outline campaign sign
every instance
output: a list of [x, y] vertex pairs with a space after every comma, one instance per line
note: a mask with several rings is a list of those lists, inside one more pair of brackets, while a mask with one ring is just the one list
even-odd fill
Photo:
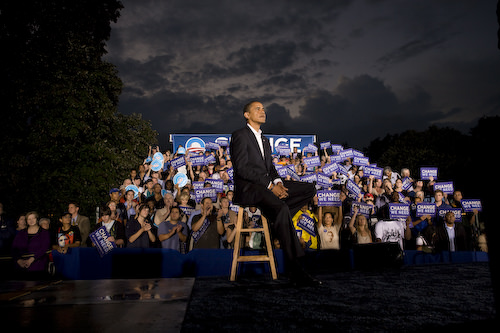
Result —
[[320, 148], [322, 149], [326, 149], [331, 147], [331, 142], [329, 141], [325, 141], [327, 142], [321, 142], [320, 144]]
[[220, 146], [223, 147], [227, 147], [229, 143], [227, 138], [217, 138], [215, 142]]
[[330, 164], [326, 164], [322, 169], [323, 173], [329, 176], [333, 175], [334, 172], [338, 172], [339, 168], [337, 163], [328, 163]]
[[420, 170], [420, 176], [422, 180], [429, 180], [431, 176], [434, 180], [437, 179], [438, 168], [436, 167], [421, 167]]
[[364, 177], [374, 176], [374, 178], [378, 179], [382, 179], [383, 175], [383, 169], [372, 165], [368, 165], [370, 166], [365, 166], [363, 167]]
[[310, 235], [314, 237], [316, 236], [315, 227], [315, 220], [307, 214], [302, 214], [300, 218], [297, 222], [297, 226], [301, 228], [307, 232]]
[[404, 191], [409, 191], [411, 188], [413, 184], [412, 180], [408, 177], [406, 177], [403, 179], [403, 183], [402, 188]]
[[346, 183], [346, 187], [349, 192], [350, 193], [354, 196], [352, 197], [358, 198], [358, 197], [361, 192], [361, 188], [355, 183], [350, 179], [348, 179]]
[[473, 212], [474, 210], [481, 211], [482, 211], [482, 205], [480, 200], [478, 199], [462, 199], [461, 202], [462, 207], [465, 213], [466, 212]]
[[333, 163], [339, 163], [343, 162], [343, 160], [341, 156], [339, 155], [333, 155], [331, 156], [330, 157], [330, 161]]
[[335, 145], [331, 145], [331, 147], [330, 147], [332, 151], [333, 152], [337, 154], [344, 149], [342, 145], [334, 144]]
[[356, 201], [352, 203], [351, 210], [351, 215], [352, 217], [354, 213], [353, 208], [356, 207], [358, 208], [358, 214], [360, 214], [368, 218], [370, 217], [372, 210], [374, 206], [363, 202], [356, 202]]
[[206, 183], [210, 183], [213, 188], [215, 188], [215, 189], [217, 193], [221, 193], [223, 192], [223, 188], [224, 182], [222, 179], [216, 179], [206, 178], [205, 181]]
[[291, 154], [291, 149], [286, 147], [277, 147], [276, 150], [278, 155], [281, 156], [290, 156]]
[[185, 158], [184, 156], [181, 156], [176, 158], [171, 161], [171, 166], [175, 169], [177, 169], [181, 167], [186, 165]]
[[204, 161], [207, 166], [210, 164], [215, 164], [216, 162], [216, 160], [214, 156], [213, 155], [210, 155], [206, 156]]
[[337, 206], [337, 207], [342, 205], [342, 203], [340, 199], [340, 190], [319, 190], [321, 191], [317, 191], [318, 202], [318, 206]]
[[288, 165], [287, 167], [286, 165], [288, 175], [293, 179], [299, 181], [301, 180], [300, 177], [295, 171], [294, 165]]
[[313, 173], [312, 174], [308, 174], [301, 177], [299, 181], [306, 182], [310, 183], [317, 182], [317, 174]]
[[321, 187], [326, 189], [332, 186], [329, 176], [323, 173], [318, 173], [317, 176], [317, 185], [321, 186]]
[[194, 190], [200, 189], [204, 187], [204, 181], [193, 181], [192, 184]]
[[218, 150], [220, 148], [219, 144], [218, 144], [214, 142], [207, 142], [205, 145], [205, 149], [207, 150], [211, 149], [212, 150]]
[[438, 209], [438, 216], [444, 219], [446, 214], [449, 212], [452, 212], [455, 216], [455, 222], [461, 222], [462, 220], [462, 209], [460, 208], [441, 208], [443, 209]]
[[173, 177], [173, 181], [174, 185], [178, 185], [180, 187], [184, 187], [188, 182], [188, 178], [186, 174], [179, 172]]
[[134, 199], [137, 199], [138, 198], [139, 190], [137, 186], [135, 185], [129, 185], [125, 188], [125, 192], [129, 192], [127, 191], [132, 190], [134, 193]]
[[97, 229], [93, 232], [88, 235], [95, 246], [101, 258], [105, 255], [107, 254], [115, 248], [116, 248], [116, 244], [115, 243], [108, 240], [110, 236], [108, 232], [107, 231], [105, 226], [101, 226], [101, 227]]
[[308, 168], [311, 167], [316, 167], [321, 165], [320, 157], [318, 156], [312, 156], [314, 157], [309, 157], [303, 158], [303, 162]]
[[180, 210], [188, 217], [190, 217], [194, 210], [194, 208], [190, 206], [179, 206]]
[[369, 165], [369, 158], [367, 157], [354, 156], [353, 160], [353, 164], [359, 166], [365, 166]]
[[406, 219], [410, 214], [410, 206], [406, 204], [400, 203], [389, 203], [390, 215], [390, 219], [396, 219], [394, 220], [402, 219]]
[[239, 210], [240, 206], [235, 204], [231, 203], [229, 207], [229, 209], [235, 212], [235, 213], [239, 213]]
[[160, 152], [158, 152], [153, 155], [153, 160], [155, 160], [162, 161], [163, 163], [164, 158], [163, 154]]
[[231, 180], [234, 180], [234, 170], [232, 167], [228, 169], [226, 169], [226, 171], [228, 175]]
[[453, 194], [454, 190], [454, 186], [452, 181], [448, 182], [443, 182], [435, 183], [433, 187], [435, 192], [437, 190], [442, 190], [444, 193], [449, 194]]
[[[186, 151], [205, 151], [206, 146], [206, 142], [216, 143], [223, 139], [230, 140], [231, 134], [170, 134], [170, 141], [173, 147], [180, 147], [178, 146], [186, 147]], [[275, 148], [282, 143], [287, 143], [292, 151], [295, 147], [300, 151], [309, 144], [316, 142], [316, 135], [279, 135], [267, 134], [266, 136], [269, 140], [273, 153], [276, 153]]]
[[214, 203], [217, 199], [217, 193], [215, 188], [213, 187], [203, 187], [205, 188], [197, 189], [195, 191], [195, 199], [197, 203], [201, 203], [201, 200], [206, 197], [210, 197]]
[[347, 158], [352, 158], [354, 156], [352, 147], [351, 149], [348, 149], [340, 151], [339, 155], [340, 155], [342, 161], [349, 159]]
[[205, 159], [204, 155], [200, 155], [198, 156], [194, 156], [190, 157], [190, 161], [193, 167], [194, 166], [204, 166], [205, 164]]
[[344, 165], [340, 164], [338, 164], [338, 168], [339, 168], [338, 172], [348, 177], [349, 176], [348, 171], [348, 170]]
[[151, 164], [151, 170], [154, 171], [160, 171], [162, 169], [163, 165], [163, 160], [153, 160]]
[[435, 217], [436, 213], [436, 207], [435, 203], [431, 203], [424, 202], [420, 203], [416, 203], [416, 217], [420, 217], [428, 215], [432, 217]]
[[277, 166], [275, 167], [278, 173], [281, 178], [286, 178], [286, 177], [288, 174], [287, 167], [285, 166]]
[[307, 148], [307, 150], [309, 150], [311, 152], [315, 152], [319, 149], [312, 143], [309, 143], [305, 149]]

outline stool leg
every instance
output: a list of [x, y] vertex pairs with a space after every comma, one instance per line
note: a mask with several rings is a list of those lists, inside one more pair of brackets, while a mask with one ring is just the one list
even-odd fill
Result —
[[241, 240], [241, 231], [243, 224], [243, 208], [239, 206], [237, 222], [235, 229], [236, 234], [235, 235], [233, 254], [231, 270], [230, 281], [234, 281], [236, 280], [236, 276], [238, 264], [238, 260], [240, 252]]
[[273, 249], [271, 239], [268, 225], [267, 220], [263, 215], [262, 218], [262, 222], [264, 230], [264, 234], [266, 243], [267, 253], [269, 257], [269, 264], [271, 271], [272, 277], [275, 281], [277, 279], [276, 262], [275, 262]]

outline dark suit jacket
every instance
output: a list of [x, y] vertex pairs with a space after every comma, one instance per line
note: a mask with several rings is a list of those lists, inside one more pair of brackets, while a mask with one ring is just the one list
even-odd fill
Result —
[[[455, 228], [455, 251], [470, 251], [472, 247], [468, 243], [466, 233], [464, 228], [460, 223], [455, 223], [454, 230]], [[437, 232], [438, 240], [436, 246], [436, 251], [450, 251], [449, 239], [448, 234], [444, 225], [442, 225], [437, 227]]]
[[251, 129], [247, 126], [232, 133], [230, 147], [231, 160], [234, 171], [233, 177], [234, 181], [234, 202], [241, 205], [252, 205], [259, 201], [259, 196], [264, 189], [268, 187], [269, 183], [278, 178], [280, 178], [272, 162], [271, 147], [268, 139], [264, 135], [262, 138], [265, 158], [263, 158], [256, 138]]

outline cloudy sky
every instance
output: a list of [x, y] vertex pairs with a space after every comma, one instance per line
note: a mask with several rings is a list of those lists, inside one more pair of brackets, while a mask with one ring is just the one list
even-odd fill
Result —
[[113, 24], [106, 59], [115, 64], [124, 83], [119, 109], [124, 114], [141, 113], [159, 133], [160, 146], [165, 149], [170, 133], [230, 133], [243, 125], [242, 106], [250, 100], [260, 100], [267, 107], [268, 119], [263, 131], [270, 134], [316, 134], [319, 141], [330, 141], [362, 150], [375, 138], [408, 130], [426, 130], [430, 125], [451, 126], [467, 133], [480, 117], [500, 115], [500, 53], [497, 36], [498, 26], [496, 12], [497, 0], [404, 0], [369, 0], [283, 1], [183, 0], [122, 0], [124, 7], [117, 23]]

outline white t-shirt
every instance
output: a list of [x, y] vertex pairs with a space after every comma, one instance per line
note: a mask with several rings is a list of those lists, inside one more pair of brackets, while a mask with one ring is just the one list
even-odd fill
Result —
[[322, 225], [318, 227], [318, 232], [320, 239], [321, 243], [320, 248], [323, 249], [340, 249], [340, 244], [339, 231], [340, 227], [337, 225], [333, 225], [330, 227], [326, 227]]
[[381, 239], [382, 242], [399, 242], [401, 249], [403, 249], [403, 240], [405, 231], [406, 223], [401, 221], [393, 220], [384, 220], [376, 223], [374, 232], [376, 239]]

